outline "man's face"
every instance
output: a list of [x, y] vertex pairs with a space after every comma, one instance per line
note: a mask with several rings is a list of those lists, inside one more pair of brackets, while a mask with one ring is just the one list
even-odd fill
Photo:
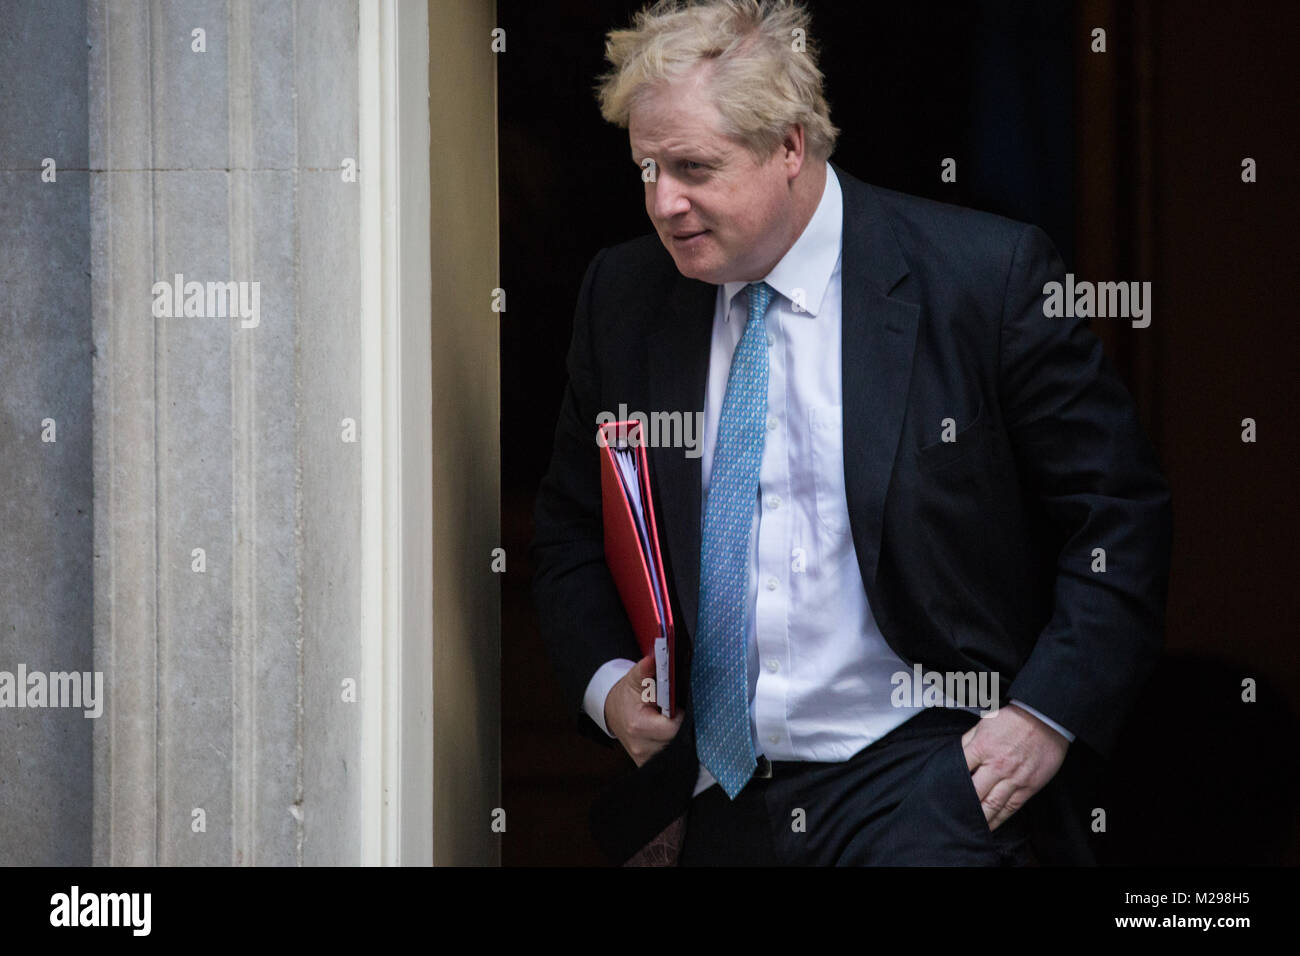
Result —
[[791, 180], [801, 166], [802, 150], [793, 155], [783, 143], [760, 165], [742, 144], [721, 134], [721, 117], [711, 101], [705, 65], [672, 84], [663, 83], [643, 95], [630, 112], [629, 135], [634, 161], [640, 167], [647, 158], [655, 162], [655, 181], [644, 183], [647, 214], [682, 275], [715, 284], [733, 281], [756, 281], [767, 275], [796, 238], [790, 235], [793, 206]]

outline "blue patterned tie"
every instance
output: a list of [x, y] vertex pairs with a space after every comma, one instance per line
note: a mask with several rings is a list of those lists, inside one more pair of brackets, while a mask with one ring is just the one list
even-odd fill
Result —
[[756, 766], [748, 709], [746, 628], [751, 524], [764, 445], [768, 374], [767, 336], [764, 315], [775, 292], [763, 282], [748, 284], [749, 312], [747, 325], [733, 355], [713, 457], [701, 545], [700, 609], [691, 679], [695, 713], [697, 750], [701, 761], [732, 800], [744, 788]]

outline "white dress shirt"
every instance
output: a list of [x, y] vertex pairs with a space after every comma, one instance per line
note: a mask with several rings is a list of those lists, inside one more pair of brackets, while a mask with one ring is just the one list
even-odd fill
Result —
[[[776, 291], [766, 314], [768, 357], [767, 428], [751, 527], [747, 621], [749, 709], [755, 753], [783, 761], [844, 761], [924, 708], [891, 705], [892, 675], [912, 670], [884, 641], [871, 611], [851, 538], [843, 469], [841, 361], [841, 244], [843, 219], [841, 186], [828, 164], [825, 188], [816, 212], [796, 242], [764, 280]], [[747, 323], [747, 282], [731, 282], [717, 288], [702, 438], [702, 503], [707, 501], [714, 451], [732, 356]], [[604, 703], [609, 691], [635, 663], [621, 658], [602, 665], [588, 684], [583, 708], [605, 732]], [[701, 763], [695, 794], [715, 782]], [[1031, 708], [1018, 704], [1072, 740], [1072, 735]]]

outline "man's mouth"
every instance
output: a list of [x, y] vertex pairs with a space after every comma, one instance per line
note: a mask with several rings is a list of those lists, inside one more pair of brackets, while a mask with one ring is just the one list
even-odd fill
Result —
[[707, 234], [710, 230], [687, 231], [672, 234], [672, 238], [676, 241], [681, 242], [686, 242]]

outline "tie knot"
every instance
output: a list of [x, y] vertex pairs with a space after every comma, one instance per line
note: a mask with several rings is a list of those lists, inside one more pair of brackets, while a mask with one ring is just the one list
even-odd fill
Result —
[[775, 293], [774, 289], [765, 282], [750, 283], [747, 287], [748, 295], [748, 319], [752, 320], [763, 317]]

